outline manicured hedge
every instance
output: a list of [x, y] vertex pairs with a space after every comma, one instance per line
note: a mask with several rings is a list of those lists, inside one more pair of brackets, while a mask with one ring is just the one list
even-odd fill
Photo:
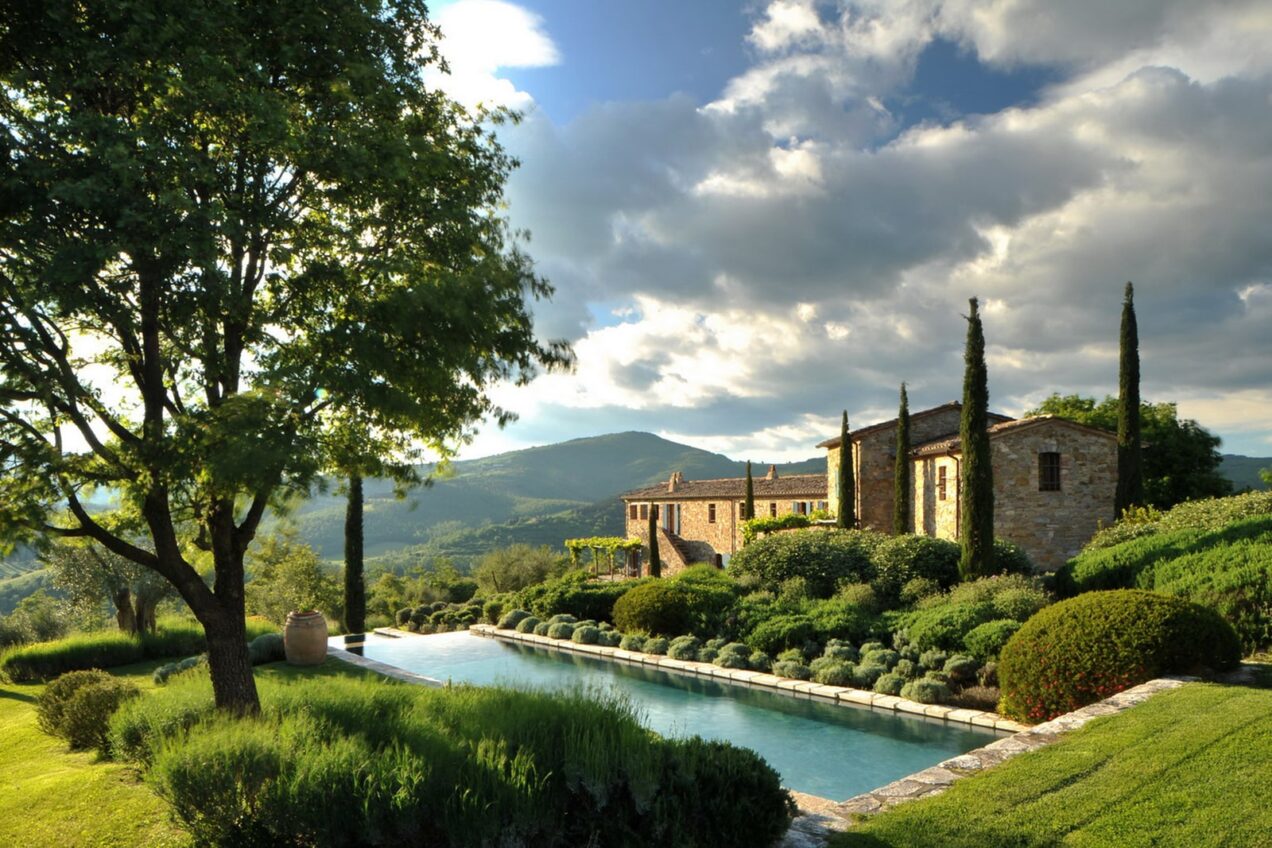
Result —
[[776, 772], [751, 751], [701, 739], [665, 740], [643, 728], [629, 707], [617, 700], [596, 700], [576, 691], [551, 694], [482, 687], [416, 688], [367, 679], [326, 678], [261, 688], [262, 715], [254, 719], [214, 718], [206, 680], [182, 678], [165, 689], [124, 705], [111, 724], [116, 753], [133, 759], [200, 845], [348, 845], [387, 846], [584, 845], [771, 846], [787, 828], [795, 809]]
[[1001, 713], [1029, 722], [1045, 721], [1162, 674], [1233, 668], [1240, 660], [1240, 644], [1232, 627], [1211, 609], [1176, 598], [1135, 589], [1087, 593], [1048, 607], [1029, 619], [1002, 649], [997, 670], [1002, 692]]
[[689, 594], [676, 581], [660, 580], [639, 586], [626, 593], [615, 603], [613, 611], [613, 622], [618, 629], [625, 632], [636, 632], [652, 635], [674, 636], [689, 633], [693, 623]]
[[888, 537], [869, 531], [845, 531], [808, 529], [776, 533], [747, 545], [730, 559], [729, 571], [739, 577], [749, 577], [765, 587], [777, 587], [791, 578], [799, 577], [807, 581], [809, 592], [816, 597], [829, 597], [834, 591], [838, 582], [870, 582], [874, 576], [874, 567], [870, 559], [872, 551]]
[[644, 579], [620, 581], [606, 581], [590, 580], [585, 572], [575, 571], [556, 579], [528, 587], [517, 594], [517, 606], [530, 611], [543, 620], [558, 614], [570, 614], [581, 620], [613, 621], [613, 609], [616, 602], [627, 592], [648, 581]]

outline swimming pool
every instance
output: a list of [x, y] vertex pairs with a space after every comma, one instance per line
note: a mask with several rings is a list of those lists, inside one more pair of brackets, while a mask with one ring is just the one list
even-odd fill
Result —
[[619, 693], [632, 701], [646, 726], [666, 736], [694, 735], [725, 740], [756, 750], [780, 773], [786, 787], [839, 802], [983, 745], [999, 737], [992, 731], [801, 698], [633, 665], [459, 632], [418, 637], [395, 638], [368, 633], [363, 644], [346, 644], [344, 637], [334, 637], [330, 644], [407, 671], [448, 682], [546, 689], [586, 686]]

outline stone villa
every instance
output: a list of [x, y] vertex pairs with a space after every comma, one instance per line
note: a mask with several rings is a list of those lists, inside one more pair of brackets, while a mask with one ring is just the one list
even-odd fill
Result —
[[[1021, 545], [1040, 570], [1054, 570], [1075, 554], [1101, 524], [1113, 520], [1117, 460], [1114, 434], [1051, 416], [1018, 419], [990, 412], [989, 432], [994, 474], [996, 535]], [[627, 534], [646, 539], [649, 510], [655, 510], [659, 520], [660, 554], [667, 574], [694, 562], [726, 561], [742, 546], [741, 519], [745, 493], [745, 478], [691, 481], [674, 471], [667, 482], [623, 493]], [[961, 403], [953, 402], [911, 414], [912, 510], [914, 533], [955, 540], [959, 533], [961, 444], [958, 435]], [[856, 511], [861, 527], [891, 532], [893, 507], [896, 419], [852, 431], [849, 436], [856, 483]], [[828, 450], [826, 474], [779, 476], [771, 466], [766, 476], [753, 479], [756, 516], [811, 512], [837, 503], [838, 472], [843, 450], [838, 436], [817, 445]]]

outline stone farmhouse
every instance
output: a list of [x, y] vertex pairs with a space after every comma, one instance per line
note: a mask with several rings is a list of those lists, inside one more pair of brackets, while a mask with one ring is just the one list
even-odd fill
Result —
[[[994, 474], [996, 535], [1022, 546], [1039, 570], [1053, 570], [1072, 557], [1101, 525], [1113, 519], [1117, 472], [1116, 437], [1106, 431], [1049, 416], [1016, 419], [990, 412], [988, 429]], [[742, 545], [741, 518], [745, 493], [745, 478], [691, 481], [674, 471], [667, 482], [623, 493], [627, 534], [646, 540], [649, 510], [655, 510], [659, 520], [660, 554], [667, 574], [693, 562], [727, 561]], [[957, 540], [960, 521], [960, 403], [953, 402], [911, 414], [912, 510], [914, 533]], [[896, 418], [849, 432], [859, 526], [886, 532], [892, 531]], [[845, 452], [838, 436], [817, 445], [827, 450], [827, 474], [778, 476], [772, 467], [766, 477], [754, 479], [756, 516], [806, 513], [837, 504], [839, 464]]]

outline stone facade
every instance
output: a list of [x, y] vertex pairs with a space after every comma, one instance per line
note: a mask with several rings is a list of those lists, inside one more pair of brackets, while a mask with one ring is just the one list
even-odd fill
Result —
[[[1043, 417], [1000, 424], [990, 428], [995, 497], [995, 534], [1022, 547], [1040, 570], [1054, 570], [1079, 551], [1101, 525], [1112, 521], [1117, 475], [1116, 438], [1112, 434], [1057, 418]], [[955, 442], [915, 450], [915, 532], [950, 539], [958, 539], [959, 517], [959, 461], [962, 453]], [[940, 476], [945, 468], [946, 498], [940, 496]], [[1043, 481], [1045, 462], [1053, 463], [1051, 475]]]

